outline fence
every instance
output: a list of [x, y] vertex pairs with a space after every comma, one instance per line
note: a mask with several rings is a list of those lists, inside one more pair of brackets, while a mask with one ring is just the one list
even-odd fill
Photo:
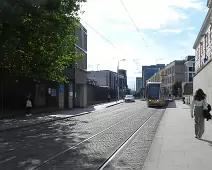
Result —
[[193, 96], [191, 95], [186, 95], [184, 96], [185, 98], [185, 103], [190, 105], [193, 99]]
[[88, 105], [97, 104], [97, 103], [106, 102], [108, 99], [108, 94], [110, 94], [111, 98], [111, 100], [115, 100], [117, 95], [115, 94], [117, 94], [116, 90], [104, 87], [101, 87], [93, 85], [87, 84], [87, 101]]

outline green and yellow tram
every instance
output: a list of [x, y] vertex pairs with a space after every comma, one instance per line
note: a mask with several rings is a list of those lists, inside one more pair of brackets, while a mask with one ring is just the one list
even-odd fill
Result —
[[165, 85], [161, 82], [148, 82], [146, 86], [146, 99], [148, 107], [155, 106], [162, 106], [166, 105], [167, 101], [168, 103], [169, 96], [169, 92]]

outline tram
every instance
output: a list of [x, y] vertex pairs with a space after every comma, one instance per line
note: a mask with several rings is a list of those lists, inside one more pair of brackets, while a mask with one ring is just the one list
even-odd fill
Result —
[[167, 104], [169, 97], [169, 92], [165, 85], [161, 82], [148, 82], [146, 86], [146, 100], [148, 107], [155, 106], [163, 106]]

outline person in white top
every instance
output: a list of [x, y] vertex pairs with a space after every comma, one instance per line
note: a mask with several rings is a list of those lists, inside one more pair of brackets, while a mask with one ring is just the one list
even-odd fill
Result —
[[195, 132], [196, 138], [201, 138], [204, 132], [204, 119], [203, 110], [207, 109], [206, 94], [204, 93], [202, 89], [198, 89], [195, 94], [194, 97], [194, 98], [191, 105], [191, 116], [192, 118], [195, 117]]

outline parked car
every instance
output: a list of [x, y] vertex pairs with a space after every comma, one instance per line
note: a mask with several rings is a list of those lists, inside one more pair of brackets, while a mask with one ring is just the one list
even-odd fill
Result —
[[126, 95], [124, 101], [127, 102], [135, 102], [135, 99], [133, 95]]

